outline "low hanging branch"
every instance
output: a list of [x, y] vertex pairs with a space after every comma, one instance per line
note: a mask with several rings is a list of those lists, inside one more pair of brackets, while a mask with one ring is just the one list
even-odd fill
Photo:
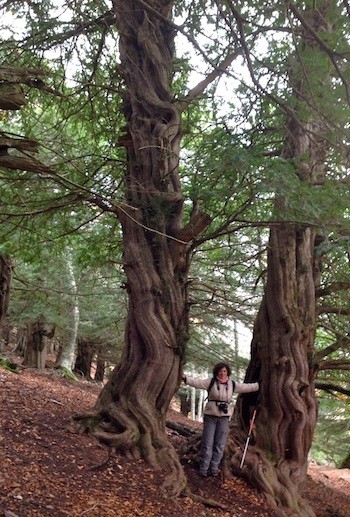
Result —
[[[33, 88], [37, 88], [58, 96], [63, 95], [47, 86], [42, 79], [46, 74], [41, 70], [37, 69], [23, 68], [8, 66], [0, 67], [0, 109], [8, 111], [15, 111], [20, 109], [26, 104], [25, 93], [22, 87], [23, 84]], [[29, 171], [39, 173], [51, 173], [52, 169], [26, 153], [38, 153], [39, 144], [35, 141], [27, 138], [15, 138], [0, 131], [0, 166], [10, 169]], [[16, 151], [13, 155], [8, 151]], [[17, 152], [24, 153], [20, 155]]]
[[188, 93], [186, 97], [176, 102], [176, 104], [179, 111], [184, 111], [188, 106], [191, 103], [201, 95], [202, 95], [207, 87], [216, 79], [225, 72], [225, 71], [236, 58], [242, 54], [242, 50], [238, 49], [227, 56], [212, 72], [207, 75], [204, 80], [199, 83], [192, 89]]
[[6, 153], [8, 149], [12, 148], [21, 151], [37, 152], [39, 147], [39, 143], [31, 139], [25, 138], [15, 138], [8, 136], [4, 133], [0, 133], [0, 156]]
[[23, 156], [11, 155], [6, 152], [2, 156], [0, 153], [0, 165], [9, 169], [19, 170], [40, 173], [51, 173], [52, 169], [34, 158], [27, 156]]
[[46, 84], [43, 79], [47, 74], [43, 71], [39, 69], [22, 68], [9, 66], [0, 67], [0, 109], [9, 110], [17, 110], [26, 104], [25, 95], [22, 86], [24, 84], [30, 87], [42, 90], [56, 96], [64, 97], [64, 95], [48, 86]]
[[[333, 394], [333, 392], [337, 392], [345, 395], [350, 396], [350, 390], [344, 388], [340, 386], [329, 383], [316, 382], [315, 384], [315, 388], [318, 389], [325, 391], [329, 393]], [[350, 370], [350, 366], [349, 364], [349, 368]]]
[[39, 144], [35, 140], [24, 138], [13, 138], [8, 136], [4, 133], [0, 134], [0, 166], [2, 166], [11, 169], [16, 169], [37, 172], [49, 172], [52, 170], [39, 161], [27, 155], [23, 156], [24, 155], [9, 154], [10, 149], [22, 152], [38, 153]]
[[336, 341], [329, 346], [317, 352], [314, 357], [314, 363], [319, 366], [318, 367], [318, 368], [322, 369], [324, 368], [320, 366], [320, 362], [326, 357], [338, 350], [349, 345], [350, 341], [350, 337], [348, 336], [344, 336], [340, 335]]

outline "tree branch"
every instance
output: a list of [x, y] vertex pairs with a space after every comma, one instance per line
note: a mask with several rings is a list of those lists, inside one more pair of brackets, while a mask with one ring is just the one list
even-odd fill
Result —
[[350, 396], [350, 390], [348, 390], [340, 386], [334, 385], [330, 383], [316, 382], [315, 384], [315, 388], [318, 389], [331, 393], [333, 392], [337, 392]]
[[317, 288], [315, 292], [317, 298], [330, 295], [335, 293], [336, 292], [348, 290], [350, 287], [350, 282], [335, 282], [324, 288]]
[[29, 68], [24, 68], [9, 66], [4, 67], [0, 67], [0, 81], [6, 83], [12, 83], [25, 84], [33, 88], [39, 89], [60, 97], [65, 97], [63, 94], [47, 86], [41, 78], [42, 77], [47, 75], [47, 73], [39, 69]]
[[198, 212], [190, 219], [189, 223], [182, 228], [176, 235], [176, 238], [180, 240], [180, 241], [189, 242], [199, 235], [209, 226], [211, 222], [211, 218], [206, 214], [202, 212]]
[[321, 306], [317, 307], [316, 311], [318, 315], [323, 314], [331, 314], [346, 315], [350, 315], [350, 309], [348, 308], [337, 307], [327, 306]]
[[350, 361], [342, 360], [336, 360], [332, 361], [326, 361], [322, 362], [318, 365], [318, 369], [323, 371], [328, 370], [343, 370], [347, 371], [350, 370]]
[[324, 349], [316, 353], [314, 357], [314, 361], [317, 365], [321, 360], [329, 355], [334, 352], [340, 349], [345, 345], [349, 344], [350, 342], [350, 337], [346, 336], [339, 336], [337, 340], [332, 344]]
[[[214, 69], [218, 71], [220, 75], [224, 70], [221, 69], [222, 65], [217, 65], [209, 58], [207, 54], [200, 46], [193, 36], [185, 31], [182, 27], [176, 24], [169, 19], [165, 17], [155, 9], [153, 8], [143, 0], [136, 0], [137, 3], [147, 11], [160, 20], [165, 23], [178, 32], [184, 35], [187, 39], [200, 54], [203, 58], [205, 62], [209, 63]], [[235, 51], [238, 55], [241, 53], [241, 49]], [[225, 59], [229, 59], [228, 55]], [[231, 59], [233, 59], [238, 56], [235, 56]]]
[[334, 56], [339, 54], [328, 47], [325, 43], [319, 36], [315, 30], [309, 25], [305, 19], [300, 13], [292, 1], [289, 0], [287, 4], [290, 9], [294, 15], [299, 21], [304, 28], [312, 37], [318, 44], [321, 49], [328, 55], [333, 65], [337, 72], [340, 79], [341, 79], [346, 91], [348, 101], [350, 104], [350, 94], [348, 84], [339, 67], [335, 60]]
[[176, 102], [176, 107], [182, 112], [190, 103], [201, 95], [207, 87], [210, 84], [217, 78], [224, 73], [224, 72], [237, 57], [242, 54], [242, 50], [237, 50], [228, 55], [212, 72], [208, 74], [206, 78], [189, 91], [186, 97]]
[[[115, 25], [116, 21], [112, 11], [107, 11], [97, 18], [93, 20], [86, 22], [71, 22], [75, 24], [74, 28], [63, 33], [55, 39], [48, 41], [45, 47], [47, 50], [61, 44], [70, 39], [78, 36], [83, 34], [85, 35], [89, 33], [94, 32], [96, 28], [105, 27], [109, 27]], [[44, 30], [45, 35], [48, 33]], [[34, 37], [38, 37], [35, 34]], [[64, 23], [67, 25], [67, 22]]]

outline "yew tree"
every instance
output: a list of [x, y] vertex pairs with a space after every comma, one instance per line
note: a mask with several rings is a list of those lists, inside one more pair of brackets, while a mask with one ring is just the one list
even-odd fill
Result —
[[[334, 170], [338, 167], [330, 158], [335, 148], [342, 146], [343, 122], [338, 110], [340, 102], [346, 111], [348, 104], [345, 60], [340, 53], [336, 56], [330, 45], [336, 41], [335, 29], [337, 20], [341, 13], [341, 6], [327, 1], [317, 5], [305, 2], [301, 8], [290, 2], [287, 6], [286, 14], [290, 22], [295, 49], [289, 56], [287, 76], [289, 94], [284, 100], [284, 133], [280, 155], [281, 165], [288, 164], [283, 172], [290, 177], [290, 182], [298, 185], [300, 206], [297, 220], [291, 220], [290, 201], [287, 193], [275, 194], [273, 218], [268, 243], [266, 281], [263, 298], [255, 321], [251, 350], [251, 359], [246, 378], [260, 378], [259, 401], [252, 403], [258, 406], [255, 440], [247, 455], [243, 472], [284, 515], [314, 515], [313, 511], [301, 497], [300, 490], [306, 479], [308, 459], [317, 418], [317, 401], [315, 391], [315, 380], [319, 366], [315, 356], [315, 339], [318, 313], [316, 293], [320, 286], [322, 275], [322, 243], [332, 231], [320, 220], [312, 223], [302, 216], [303, 194], [310, 204], [310, 216], [312, 220], [312, 199], [326, 183], [334, 181]], [[248, 429], [251, 412], [248, 400], [240, 399], [231, 430], [227, 454], [227, 469], [237, 472], [245, 437], [242, 429]], [[324, 105], [325, 91], [339, 94], [331, 109]]]
[[174, 493], [180, 493], [186, 485], [185, 477], [177, 455], [165, 436], [165, 421], [170, 402], [179, 384], [185, 349], [189, 336], [188, 274], [190, 263], [190, 243], [210, 224], [210, 218], [199, 211], [194, 212], [187, 224], [183, 223], [184, 200], [179, 175], [179, 162], [181, 135], [181, 113], [194, 98], [230, 64], [236, 54], [232, 52], [202, 85], [183, 99], [176, 101], [171, 87], [173, 70], [175, 27], [172, 21], [173, 1], [149, 2], [130, 1], [115, 0], [113, 6], [119, 32], [120, 72], [124, 81], [124, 112], [126, 123], [125, 133], [120, 140], [127, 153], [125, 189], [125, 200], [117, 209], [123, 232], [123, 265], [127, 279], [126, 286], [129, 302], [125, 333], [125, 347], [123, 357], [98, 399], [95, 416], [88, 415], [86, 425], [91, 426], [95, 435], [103, 442], [134, 455], [141, 455], [155, 466], [160, 466], [174, 474], [168, 479]]
[[[29, 205], [59, 213], [63, 205], [69, 215], [74, 207], [75, 230], [87, 223], [86, 206], [91, 208], [90, 220], [107, 214], [122, 227], [123, 264], [128, 302], [123, 354], [91, 413], [76, 416], [82, 430], [90, 430], [102, 442], [132, 457], [140, 456], [169, 472], [167, 480], [174, 495], [185, 491], [186, 481], [181, 464], [165, 433], [166, 416], [171, 399], [179, 386], [190, 334], [191, 298], [191, 267], [195, 268], [194, 252], [210, 240], [221, 241], [231, 255], [238, 242], [230, 239], [243, 228], [265, 227], [270, 229], [263, 298], [255, 321], [251, 360], [245, 380], [260, 380], [260, 409], [256, 422], [256, 432], [243, 470], [239, 466], [251, 410], [248, 398], [239, 398], [227, 450], [226, 472], [246, 475], [280, 511], [296, 515], [313, 515], [300, 496], [300, 484], [305, 480], [307, 460], [316, 421], [314, 342], [316, 327], [316, 290], [320, 283], [322, 263], [320, 246], [330, 230], [323, 222], [327, 213], [323, 187], [329, 179], [334, 186], [344, 170], [343, 145], [348, 90], [345, 53], [348, 47], [344, 30], [347, 4], [329, 0], [316, 7], [315, 2], [279, 2], [275, 5], [245, 1], [113, 0], [111, 4], [77, 0], [66, 7], [74, 11], [74, 18], [60, 34], [47, 15], [51, 2], [23, 3], [17, 9], [31, 11], [28, 20], [34, 21], [34, 32], [23, 43], [23, 56], [37, 64], [55, 59], [44, 51], [62, 46], [66, 56], [70, 54], [69, 42], [84, 35], [91, 44], [92, 54], [77, 51], [76, 58], [85, 71], [77, 75], [80, 89], [77, 103], [66, 108], [66, 98], [75, 97], [69, 85], [64, 91], [59, 109], [41, 117], [55, 135], [52, 147], [61, 159], [37, 171], [48, 191]], [[191, 105], [209, 92], [210, 86], [226, 74], [236, 87], [234, 103], [227, 102], [221, 125], [218, 104], [202, 118], [217, 123], [223, 136], [215, 146], [214, 132], [208, 133], [212, 146], [207, 169], [199, 173], [205, 161], [201, 155], [192, 168], [181, 172], [184, 135], [191, 130]], [[174, 49], [181, 35], [191, 44], [207, 69], [202, 80], [191, 89], [184, 86], [189, 63], [179, 59]], [[81, 110], [69, 139], [65, 121]], [[64, 84], [66, 71], [56, 61], [52, 66]], [[107, 39], [115, 26], [118, 34], [118, 50]], [[98, 94], [104, 91], [105, 108], [97, 107]], [[314, 195], [325, 210], [323, 216], [315, 210]], [[233, 154], [234, 142], [241, 139], [238, 155]], [[77, 147], [75, 158], [67, 156], [75, 143]], [[192, 181], [192, 195], [185, 198], [186, 189]], [[33, 180], [27, 173], [18, 180]]]

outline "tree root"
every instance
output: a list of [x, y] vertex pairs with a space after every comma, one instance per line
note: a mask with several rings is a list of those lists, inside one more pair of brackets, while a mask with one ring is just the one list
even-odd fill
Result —
[[100, 444], [109, 448], [109, 452], [106, 458], [100, 463], [94, 466], [89, 470], [101, 470], [107, 465], [112, 451], [116, 452], [131, 460], [142, 458], [155, 469], [164, 469], [165, 473], [163, 487], [171, 496], [176, 497], [181, 496], [187, 486], [187, 479], [177, 453], [167, 438], [157, 426], [151, 426], [140, 418], [137, 425], [137, 419], [133, 420], [129, 415], [113, 406], [110, 405], [101, 412], [95, 411], [73, 416], [73, 425], [76, 429], [69, 429], [80, 434], [88, 433], [95, 437]]
[[139, 438], [138, 433], [134, 430], [129, 429], [124, 431], [120, 433], [112, 433], [97, 429], [91, 433], [98, 440], [102, 443], [122, 451], [133, 448], [134, 444], [138, 442]]
[[100, 471], [107, 467], [108, 464], [111, 456], [111, 451], [109, 450], [106, 451], [106, 455], [105, 457], [100, 463], [96, 464], [89, 468], [90, 471]]
[[192, 499], [193, 501], [198, 502], [199, 502], [205, 506], [211, 508], [217, 508], [221, 510], [229, 512], [230, 508], [217, 501], [203, 497], [193, 493], [189, 490], [184, 490], [183, 495], [188, 497]]
[[175, 431], [182, 436], [188, 437], [192, 437], [195, 433], [196, 435], [196, 430], [192, 428], [189, 426], [180, 424], [167, 420], [166, 423], [166, 427], [174, 431]]
[[256, 487], [271, 507], [277, 509], [280, 513], [281, 517], [315, 517], [315, 514], [307, 502], [302, 497], [299, 491], [298, 479], [302, 479], [302, 471], [298, 464], [286, 460], [273, 463], [266, 458], [262, 450], [255, 446], [251, 446], [246, 456], [244, 468], [239, 468], [239, 464], [241, 457], [241, 453], [239, 449], [233, 449], [232, 444], [228, 444], [231, 446], [231, 454], [225, 458], [225, 470], [243, 478], [250, 484]]

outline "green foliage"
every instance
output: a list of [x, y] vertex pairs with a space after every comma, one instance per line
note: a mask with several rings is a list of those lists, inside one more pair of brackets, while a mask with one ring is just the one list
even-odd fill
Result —
[[12, 363], [6, 359], [0, 357], [0, 367], [1, 367], [6, 370], [11, 372], [12, 373], [18, 373], [16, 364]]
[[350, 428], [348, 415], [350, 414], [350, 404], [349, 397], [341, 396], [335, 398], [328, 394], [324, 394], [319, 397], [319, 415], [312, 448], [311, 451], [312, 456], [318, 463], [332, 465], [339, 468], [346, 455], [350, 438]]
[[33, 255], [31, 262], [23, 261], [21, 252], [17, 254], [7, 321], [16, 327], [23, 328], [30, 322], [37, 321], [44, 314], [46, 322], [55, 326], [55, 338], [60, 344], [65, 342], [67, 332], [71, 324], [71, 311], [77, 302], [80, 315], [79, 334], [78, 338], [88, 342], [103, 345], [106, 349], [106, 356], [110, 356], [112, 362], [116, 362], [121, 353], [123, 342], [123, 333], [126, 310], [126, 300], [125, 293], [121, 288], [124, 279], [119, 267], [108, 264], [105, 259], [98, 261], [98, 252], [88, 258], [80, 255], [84, 252], [85, 246], [79, 247], [79, 238], [77, 238], [73, 252], [76, 285], [76, 292], [73, 288], [67, 268], [66, 250], [47, 246], [41, 249], [37, 255]]
[[78, 381], [77, 377], [67, 368], [63, 367], [60, 368], [62, 369], [60, 369], [62, 373], [63, 377], [67, 378], [68, 380], [77, 381]]

